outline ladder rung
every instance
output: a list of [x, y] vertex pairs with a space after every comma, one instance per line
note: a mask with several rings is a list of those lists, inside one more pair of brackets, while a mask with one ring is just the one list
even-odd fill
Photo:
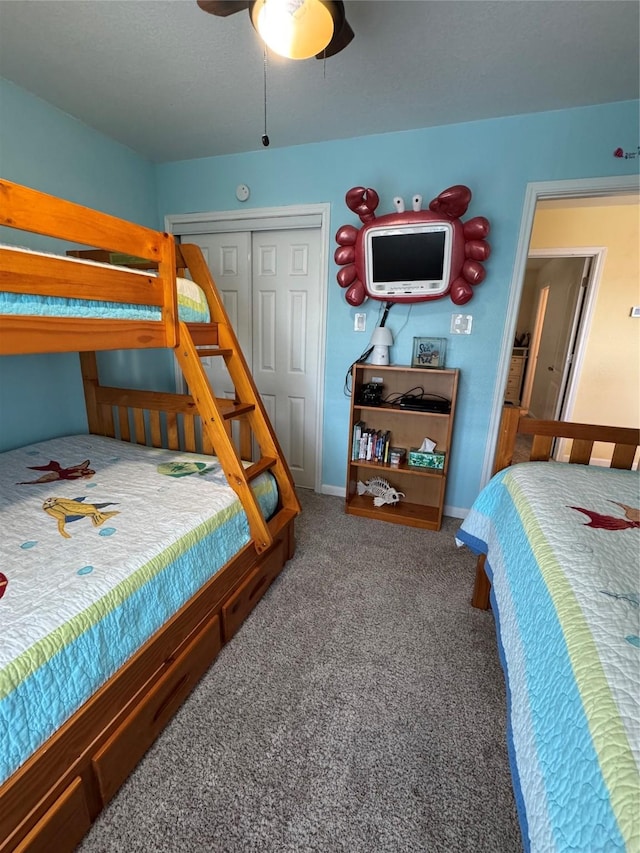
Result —
[[200, 358], [208, 357], [213, 356], [221, 356], [225, 357], [230, 356], [234, 353], [231, 349], [213, 348], [203, 349], [205, 348], [198, 348], [197, 351]]
[[218, 344], [218, 322], [208, 323], [198, 323], [186, 324], [190, 334], [191, 339], [195, 346], [214, 346]]
[[228, 420], [239, 417], [252, 412], [255, 411], [255, 403], [239, 403], [232, 400], [228, 400], [224, 398], [217, 398], [218, 407], [223, 419]]
[[248, 481], [256, 479], [259, 475], [275, 466], [277, 459], [273, 457], [263, 457], [244, 470]]
[[269, 530], [273, 536], [287, 523], [298, 516], [298, 511], [289, 507], [282, 507], [279, 511], [271, 517], [268, 523]]

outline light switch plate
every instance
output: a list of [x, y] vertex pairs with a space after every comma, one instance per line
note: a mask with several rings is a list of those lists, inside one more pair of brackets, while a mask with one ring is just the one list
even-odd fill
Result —
[[471, 334], [472, 324], [473, 319], [472, 315], [466, 314], [452, 314], [451, 319], [450, 332], [453, 334]]
[[354, 331], [358, 332], [362, 332], [366, 331], [366, 313], [356, 313], [354, 316]]

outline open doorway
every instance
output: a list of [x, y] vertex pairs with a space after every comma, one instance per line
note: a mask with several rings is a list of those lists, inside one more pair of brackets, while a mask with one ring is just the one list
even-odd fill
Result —
[[[512, 362], [514, 342], [519, 331], [518, 320], [524, 289], [525, 274], [529, 255], [560, 254], [562, 246], [578, 247], [583, 257], [593, 255], [596, 268], [590, 269], [590, 276], [602, 275], [596, 299], [584, 303], [578, 329], [578, 342], [583, 344], [572, 357], [568, 377], [570, 381], [555, 403], [557, 417], [568, 420], [624, 426], [637, 426], [640, 409], [640, 337], [630, 310], [638, 301], [638, 280], [639, 272], [637, 236], [640, 210], [637, 177], [629, 176], [531, 184], [527, 187], [520, 233], [503, 336], [499, 370], [489, 428], [481, 486], [491, 478], [497, 436]], [[540, 212], [547, 207], [547, 228], [539, 229]], [[584, 214], [589, 214], [598, 227], [598, 231], [584, 225]], [[625, 224], [618, 227], [620, 208], [625, 208]], [[520, 389], [521, 398], [525, 389], [523, 384]]]
[[546, 419], [562, 419], [571, 383], [579, 381], [580, 352], [588, 336], [586, 304], [594, 300], [598, 282], [592, 272], [596, 267], [592, 255], [580, 254], [580, 250], [566, 249], [553, 254], [531, 253], [527, 261], [518, 317], [515, 342], [524, 361], [520, 393], [514, 403], [532, 417]]

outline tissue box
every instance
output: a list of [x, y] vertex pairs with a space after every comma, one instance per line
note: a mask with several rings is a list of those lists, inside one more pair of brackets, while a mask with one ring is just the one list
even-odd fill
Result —
[[428, 452], [422, 451], [418, 448], [411, 448], [409, 452], [408, 462], [409, 466], [423, 468], [443, 470], [445, 461], [445, 452]]

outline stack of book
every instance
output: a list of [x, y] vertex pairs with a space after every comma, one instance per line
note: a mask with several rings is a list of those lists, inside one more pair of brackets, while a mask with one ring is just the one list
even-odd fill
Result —
[[371, 461], [382, 464], [389, 463], [389, 451], [391, 443], [391, 435], [389, 430], [375, 430], [368, 428], [363, 421], [358, 421], [353, 427], [352, 461]]

